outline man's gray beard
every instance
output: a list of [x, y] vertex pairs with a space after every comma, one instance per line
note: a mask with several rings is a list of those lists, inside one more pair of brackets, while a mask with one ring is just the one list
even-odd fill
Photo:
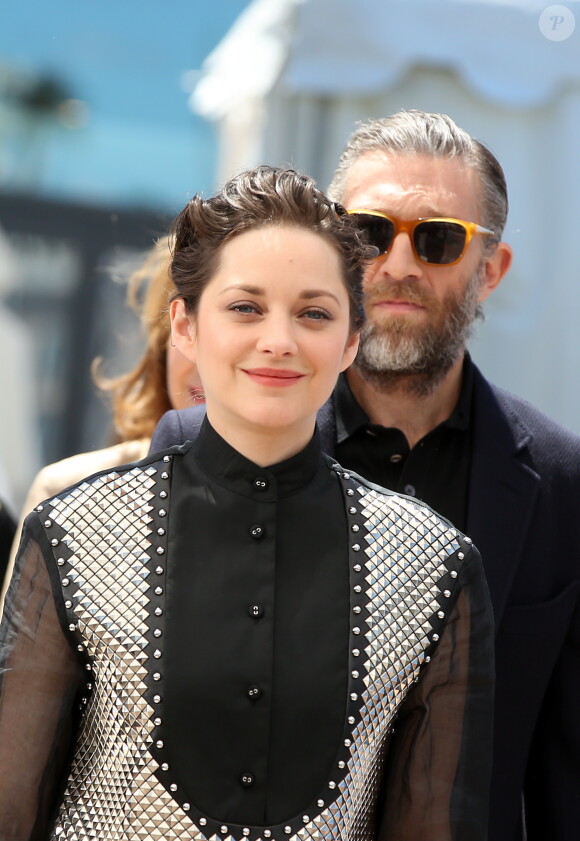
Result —
[[475, 319], [485, 317], [478, 301], [478, 296], [485, 267], [482, 262], [460, 296], [450, 294], [442, 304], [445, 309], [445, 318], [437, 324], [428, 323], [419, 331], [410, 329], [402, 320], [395, 321], [389, 326], [366, 323], [362, 330], [358, 353], [354, 364], [364, 380], [383, 393], [401, 390], [421, 396], [426, 396], [434, 391], [462, 353], [472, 332]]

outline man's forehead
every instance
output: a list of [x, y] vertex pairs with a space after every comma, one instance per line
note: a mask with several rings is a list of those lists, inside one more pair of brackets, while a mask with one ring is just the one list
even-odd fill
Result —
[[348, 172], [345, 182], [343, 202], [348, 209], [361, 208], [405, 212], [407, 208], [422, 215], [429, 214], [457, 215], [466, 213], [473, 215], [477, 210], [479, 188], [477, 176], [473, 169], [458, 158], [439, 158], [423, 155], [398, 153], [370, 152], [357, 159]]

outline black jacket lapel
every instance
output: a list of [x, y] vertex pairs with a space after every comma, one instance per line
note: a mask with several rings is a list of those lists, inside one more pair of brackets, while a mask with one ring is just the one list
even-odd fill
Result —
[[467, 532], [478, 548], [482, 556], [495, 615], [496, 629], [500, 625], [507, 599], [521, 556], [534, 509], [541, 478], [530, 465], [527, 444], [531, 435], [502, 399], [501, 391], [492, 388], [476, 368], [474, 382], [473, 441], [473, 453], [470, 478]]

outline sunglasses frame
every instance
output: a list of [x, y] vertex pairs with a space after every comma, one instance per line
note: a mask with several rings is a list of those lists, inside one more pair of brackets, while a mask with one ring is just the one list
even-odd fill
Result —
[[[424, 217], [413, 220], [404, 220], [376, 211], [358, 208], [347, 211], [349, 215], [362, 214], [382, 218], [394, 224], [394, 232], [391, 244], [387, 249], [380, 252], [375, 259], [387, 254], [395, 239], [399, 233], [404, 232], [408, 234], [413, 252], [418, 261], [426, 265], [444, 267], [455, 265], [461, 261], [473, 236], [479, 234], [486, 236], [495, 236], [495, 232], [476, 223], [450, 217]], [[448, 222], [461, 226], [465, 232], [465, 241], [460, 256], [451, 262], [439, 263], [431, 262], [424, 259], [418, 254], [414, 240], [414, 234], [417, 226], [426, 222]]]

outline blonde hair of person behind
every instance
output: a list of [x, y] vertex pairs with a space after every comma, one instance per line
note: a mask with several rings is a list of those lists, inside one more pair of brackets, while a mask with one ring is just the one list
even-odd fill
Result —
[[115, 431], [119, 440], [125, 441], [151, 437], [154, 429], [161, 416], [171, 408], [166, 384], [167, 347], [170, 336], [170, 326], [168, 303], [175, 291], [170, 274], [170, 238], [166, 236], [160, 239], [151, 250], [142, 264], [129, 278], [128, 285], [127, 302], [139, 315], [146, 339], [145, 350], [134, 368], [129, 372], [113, 378], [105, 378], [100, 374], [101, 358], [95, 359], [92, 368], [93, 376], [98, 387], [111, 395]]

